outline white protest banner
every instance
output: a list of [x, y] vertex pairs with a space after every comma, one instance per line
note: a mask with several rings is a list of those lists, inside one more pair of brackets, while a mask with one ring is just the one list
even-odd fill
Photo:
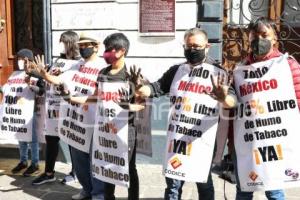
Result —
[[237, 158], [238, 173], [241, 191], [272, 190], [300, 186], [300, 179], [299, 175], [300, 169], [300, 151], [298, 126], [300, 119], [299, 113], [291, 71], [287, 59], [287, 54], [279, 57], [245, 66], [238, 66], [234, 72], [235, 87], [240, 104], [238, 108], [237, 118], [234, 123], [234, 139]]
[[103, 181], [114, 184], [129, 187], [129, 176], [128, 153], [128, 116], [129, 112], [118, 105], [118, 104], [114, 102], [119, 100], [119, 95], [118, 90], [122, 88], [128, 91], [129, 87], [128, 83], [120, 82], [110, 82], [112, 83], [99, 82], [98, 99], [96, 114], [97, 118], [96, 119], [93, 141], [92, 162], [92, 172], [95, 177]]
[[221, 109], [220, 112], [220, 119], [218, 125], [216, 136], [216, 147], [213, 160], [213, 163], [220, 166], [221, 164], [224, 153], [225, 147], [227, 143], [228, 136], [229, 126], [230, 110]]
[[11, 139], [11, 136], [14, 136], [17, 140], [22, 141], [28, 141], [28, 142], [32, 140], [32, 123], [34, 104], [34, 93], [30, 90], [28, 86], [25, 82], [25, 71], [14, 71], [3, 88], [3, 98], [2, 102], [3, 108], [1, 121], [1, 135], [10, 135], [8, 139]]
[[45, 120], [46, 116], [45, 107], [45, 94], [41, 95], [36, 95], [35, 100], [36, 105], [35, 118], [35, 124], [36, 132], [38, 136], [38, 139], [39, 143], [45, 143], [45, 134], [44, 134], [46, 130], [45, 129]]
[[[36, 93], [35, 94], [35, 108], [34, 112], [35, 118], [34, 116], [35, 124], [35, 131], [38, 137], [39, 144], [40, 143], [45, 143], [45, 134], [44, 136], [45, 128], [45, 94], [40, 95]], [[32, 78], [31, 76], [30, 80], [31, 84], [38, 87], [37, 83], [38, 79], [36, 78]], [[40, 89], [42, 89], [41, 87]], [[43, 89], [45, 89], [44, 87]]]
[[208, 95], [205, 94], [205, 91], [212, 91], [212, 85], [210, 75], [216, 76], [220, 72], [221, 74], [225, 72], [221, 69], [209, 64], [204, 63], [192, 68], [187, 64], [180, 65], [173, 80], [170, 90], [170, 98], [171, 106], [169, 114], [169, 121], [167, 129], [167, 140], [165, 161], [163, 171], [165, 176], [176, 179], [193, 182], [207, 182], [208, 174], [211, 166], [219, 113], [218, 102], [214, 100]]
[[60, 96], [60, 95], [56, 93], [57, 87], [59, 86], [49, 85], [51, 84], [46, 84], [46, 103], [45, 107], [46, 113], [45, 126], [46, 132], [45, 130], [45, 135], [56, 136], [58, 136], [58, 130], [59, 114], [60, 104], [63, 100], [64, 101]]
[[151, 120], [152, 104], [152, 100], [150, 99], [146, 99], [145, 105], [145, 109], [142, 110], [135, 113], [134, 123], [135, 129], [136, 127], [137, 137], [136, 152], [147, 156], [152, 156], [152, 143], [151, 124]]
[[[58, 93], [58, 91], [57, 86], [53, 85], [47, 84], [46, 89], [46, 113], [45, 126], [46, 128], [45, 135], [56, 136], [58, 136], [58, 129], [59, 113], [60, 103], [64, 101], [63, 100]], [[75, 64], [79, 62], [78, 60], [72, 60], [62, 59], [60, 58], [56, 60], [51, 69], [51, 71], [55, 70], [59, 70], [63, 72], [68, 70], [72, 68]]]
[[[90, 151], [90, 147], [92, 136], [94, 131], [96, 103], [76, 104], [69, 103], [65, 102], [66, 104], [61, 103], [60, 106], [59, 116], [60, 118], [58, 126], [59, 132], [59, 136], [63, 141], [72, 146], [80, 150], [88, 153]], [[76, 65], [69, 70], [62, 74], [61, 78], [67, 86], [72, 96], [76, 96], [87, 99], [88, 97], [93, 95], [96, 87], [97, 79], [99, 73], [102, 67], [104, 66], [103, 61], [99, 58], [95, 61], [90, 61], [86, 63], [82, 60]]]
[[[11, 144], [18, 145], [18, 140], [16, 139], [14, 134], [8, 133], [4, 133], [1, 131], [0, 130], [1, 135], [0, 133], [0, 144]], [[3, 111], [3, 106], [4, 105], [0, 104], [0, 128], [2, 124], [2, 123], [3, 119], [2, 121]]]

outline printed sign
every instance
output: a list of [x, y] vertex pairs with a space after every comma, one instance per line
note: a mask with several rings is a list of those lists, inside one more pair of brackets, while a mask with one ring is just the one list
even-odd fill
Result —
[[111, 83], [99, 82], [98, 99], [96, 114], [96, 122], [93, 139], [92, 166], [92, 172], [95, 177], [106, 182], [127, 187], [129, 186], [129, 177], [128, 154], [128, 136], [129, 132], [128, 121], [128, 111], [120, 107], [115, 101], [118, 101], [120, 97], [118, 91], [121, 87], [129, 91], [129, 84], [122, 82], [113, 82]]
[[30, 90], [28, 86], [25, 82], [25, 71], [15, 71], [9, 78], [7, 82], [3, 88], [3, 98], [2, 102], [3, 106], [2, 108], [1, 129], [1, 134], [12, 135], [20, 141], [28, 141], [28, 142], [32, 140], [32, 123], [34, 104], [34, 93]]
[[[45, 134], [44, 136], [45, 128], [45, 94], [40, 95], [35, 93], [35, 97], [34, 102], [35, 102], [34, 115], [35, 115], [33, 119], [34, 120], [33, 124], [34, 123], [33, 129], [34, 129], [38, 139], [39, 143], [45, 143]], [[31, 85], [39, 87], [37, 85], [37, 83], [38, 79], [36, 78], [31, 77], [30, 79]]]
[[152, 157], [152, 143], [151, 124], [152, 100], [150, 99], [146, 99], [146, 101], [145, 105], [146, 105], [145, 109], [135, 113], [134, 123], [137, 133], [137, 145], [136, 149], [137, 153]]
[[140, 14], [139, 15], [139, 30], [141, 34], [145, 36], [162, 35], [171, 35], [171, 36], [175, 34], [175, 0], [140, 0], [139, 3]]
[[206, 182], [207, 180], [209, 171], [211, 166], [219, 113], [218, 103], [209, 96], [205, 94], [205, 91], [212, 91], [212, 85], [210, 75], [216, 76], [219, 72], [224, 73], [222, 70], [214, 66], [204, 63], [204, 64], [196, 66], [192, 68], [187, 64], [182, 64], [177, 71], [172, 83], [170, 94], [170, 98], [171, 106], [169, 114], [169, 121], [167, 129], [167, 139], [165, 163], [163, 168], [165, 176], [176, 179], [193, 182]]
[[[92, 136], [94, 131], [95, 115], [96, 103], [77, 104], [67, 103], [65, 104], [61, 104], [59, 114], [60, 118], [58, 127], [59, 131], [59, 136], [63, 141], [72, 146], [80, 150], [88, 153], [90, 151], [90, 147]], [[72, 96], [81, 97], [82, 99], [86, 99], [94, 94], [96, 86], [98, 74], [103, 66], [103, 62], [100, 58], [95, 61], [91, 61], [86, 63], [84, 61], [80, 61], [77, 65], [73, 67], [69, 70], [62, 74], [61, 79], [64, 80], [70, 91]]]
[[291, 71], [287, 59], [287, 54], [280, 57], [246, 66], [238, 66], [234, 73], [236, 91], [240, 102], [234, 126], [234, 140], [237, 157], [238, 173], [242, 191], [269, 190], [281, 189], [300, 185], [300, 179], [299, 175], [300, 169], [300, 159], [299, 157], [300, 149], [298, 137], [299, 133], [297, 126], [300, 120], [299, 112]]
[[[59, 113], [60, 103], [66, 103], [60, 96], [58, 92], [57, 86], [48, 84], [46, 86], [46, 117], [45, 126], [46, 130], [44, 134], [54, 136], [58, 136], [58, 127]], [[72, 60], [60, 59], [60, 58], [56, 60], [51, 69], [53, 68], [58, 69], [63, 72], [68, 70], [77, 63], [80, 61], [76, 60]]]

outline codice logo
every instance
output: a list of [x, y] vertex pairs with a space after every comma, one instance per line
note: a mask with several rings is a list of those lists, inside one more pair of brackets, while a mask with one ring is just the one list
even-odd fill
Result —
[[249, 175], [249, 178], [253, 181], [255, 181], [258, 177], [258, 175], [253, 171], [251, 171]]
[[252, 181], [253, 182], [247, 182], [247, 186], [251, 187], [262, 186], [263, 186], [263, 182], [261, 181], [257, 181], [258, 177], [259, 177], [258, 174], [255, 173], [257, 172], [251, 171], [248, 176]]
[[179, 159], [178, 157], [174, 157], [171, 161], [170, 159], [170, 163], [174, 170], [175, 169], [176, 169], [182, 165], [182, 163]]

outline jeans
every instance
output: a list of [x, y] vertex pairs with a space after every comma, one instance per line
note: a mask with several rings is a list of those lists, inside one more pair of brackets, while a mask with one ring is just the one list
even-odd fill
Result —
[[73, 159], [73, 166], [75, 170], [76, 175], [78, 179], [78, 180], [82, 186], [83, 190], [83, 192], [89, 196], [92, 196], [94, 200], [95, 199], [104, 200], [104, 187], [105, 183], [100, 180], [93, 177], [92, 178], [91, 167], [91, 159], [90, 154], [79, 150], [73, 147], [71, 147], [72, 161]]
[[[185, 181], [170, 178], [166, 177], [166, 181], [167, 187], [165, 190], [164, 200], [180, 200], [181, 198], [182, 193], [182, 189], [184, 182]], [[196, 183], [198, 192], [198, 199], [205, 200], [214, 200], [214, 188], [212, 179], [211, 172], [209, 172], [207, 183]]]
[[[268, 200], [283, 200], [285, 199], [284, 192], [283, 190], [268, 190], [270, 191], [265, 191], [265, 194]], [[237, 184], [237, 187], [236, 200], [252, 200], [253, 198], [253, 192], [245, 192], [241, 191]]]
[[[237, 168], [237, 163], [236, 154], [234, 150], [233, 155], [233, 160], [234, 168], [236, 179], [237, 184], [236, 185], [236, 200], [252, 200], [253, 198], [253, 193], [255, 192], [249, 192], [241, 191], [240, 186], [240, 185]], [[282, 190], [268, 190], [270, 191], [265, 191], [265, 194], [268, 200], [284, 200], [285, 198], [284, 191]]]
[[28, 152], [29, 146], [28, 148], [29, 143], [30, 143], [31, 147], [31, 164], [33, 165], [37, 165], [39, 161], [39, 146], [38, 139], [36, 131], [36, 125], [35, 116], [34, 114], [32, 121], [32, 141], [30, 142], [28, 142], [19, 141], [19, 148], [20, 158], [20, 162], [27, 162], [28, 160]]
[[[139, 180], [137, 171], [136, 166], [136, 140], [135, 142], [131, 159], [129, 163], [129, 170], [130, 184], [128, 190], [128, 200], [138, 200], [139, 198]], [[110, 183], [105, 183], [105, 200], [115, 200], [115, 194], [114, 196], [115, 189], [115, 185]]]

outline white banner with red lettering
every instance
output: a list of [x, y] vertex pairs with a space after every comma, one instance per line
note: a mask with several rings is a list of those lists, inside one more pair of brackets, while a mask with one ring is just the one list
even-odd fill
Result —
[[[59, 136], [63, 141], [77, 149], [88, 153], [90, 150], [91, 141], [94, 130], [95, 116], [96, 103], [74, 104], [65, 102], [60, 105], [59, 117], [60, 117], [58, 126], [59, 132]], [[100, 58], [95, 61], [91, 61], [86, 63], [84, 61], [80, 61], [77, 65], [73, 67], [69, 70], [62, 74], [61, 78], [68, 87], [71, 95], [87, 99], [88, 97], [93, 95], [96, 87], [97, 79], [99, 72], [104, 65]]]
[[[61, 101], [63, 104], [63, 100], [58, 93], [58, 91], [57, 86], [53, 85], [47, 84], [46, 91], [46, 113], [45, 126], [46, 128], [45, 135], [56, 136], [58, 136], [58, 131], [59, 111]], [[51, 73], [55, 70], [66, 71], [68, 70], [77, 63], [80, 61], [76, 60], [72, 60], [62, 59], [60, 58], [56, 60], [51, 69]], [[62, 74], [61, 77], [63, 77]]]
[[32, 124], [34, 105], [34, 93], [30, 90], [28, 86], [25, 82], [25, 71], [14, 71], [3, 88], [2, 110], [1, 127], [1, 138], [0, 140], [2, 144], [8, 144], [13, 143], [14, 145], [13, 139], [16, 139], [20, 141], [25, 141], [29, 142], [32, 141]]
[[237, 95], [240, 102], [238, 109], [237, 118], [234, 124], [234, 139], [237, 158], [238, 172], [239, 180], [242, 191], [269, 190], [281, 189], [291, 187], [300, 186], [300, 179], [299, 175], [300, 169], [300, 156], [299, 134], [298, 125], [300, 121], [299, 109], [297, 104], [291, 71], [287, 59], [287, 54], [267, 61], [245, 66], [238, 66], [234, 72], [235, 87], [237, 91]]
[[93, 140], [92, 169], [93, 176], [103, 181], [114, 184], [128, 187], [129, 185], [128, 139], [128, 134], [129, 130], [128, 123], [128, 110], [122, 108], [114, 101], [119, 100], [119, 95], [118, 90], [123, 88], [129, 92], [129, 87], [128, 83], [122, 82], [113, 82], [109, 83], [103, 82], [99, 82], [98, 99], [96, 114], [96, 120]]
[[208, 95], [205, 94], [205, 90], [211, 92], [212, 86], [210, 75], [217, 76], [218, 73], [224, 73], [223, 70], [212, 65], [206, 64], [196, 66], [192, 68], [187, 64], [182, 64], [177, 71], [172, 83], [170, 91], [170, 98], [171, 106], [169, 114], [169, 121], [167, 129], [167, 140], [165, 161], [163, 169], [165, 176], [176, 179], [193, 182], [207, 182], [208, 174], [211, 166], [219, 115], [218, 102], [213, 99]]

